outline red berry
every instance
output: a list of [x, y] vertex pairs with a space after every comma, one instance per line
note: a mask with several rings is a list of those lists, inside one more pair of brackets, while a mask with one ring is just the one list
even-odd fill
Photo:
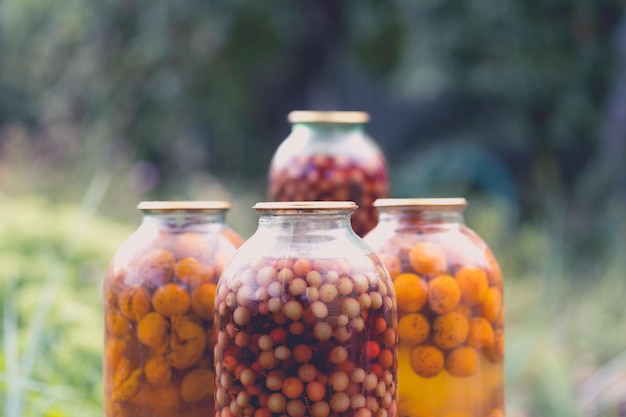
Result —
[[372, 359], [377, 357], [379, 355], [380, 351], [380, 347], [378, 343], [374, 341], [367, 341], [364, 346], [364, 350], [365, 356]]

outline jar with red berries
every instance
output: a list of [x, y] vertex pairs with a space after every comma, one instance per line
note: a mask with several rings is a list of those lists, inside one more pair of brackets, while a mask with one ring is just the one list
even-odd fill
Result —
[[354, 232], [350, 225], [350, 214], [357, 208], [353, 202], [265, 202], [254, 205], [259, 217], [258, 229], [240, 248], [226, 267], [217, 288], [215, 329], [216, 417], [246, 416], [267, 417], [327, 417], [340, 415], [346, 417], [397, 417], [397, 312], [393, 283], [377, 257]]
[[214, 312], [214, 298], [218, 280], [226, 263], [244, 240], [226, 224], [225, 215], [231, 205], [222, 201], [141, 202], [138, 206], [144, 216], [138, 228], [120, 247], [111, 261], [104, 282], [104, 355], [103, 359], [104, 383], [104, 417], [164, 417], [168, 416], [195, 417], [210, 415], [214, 412], [213, 328]]
[[504, 413], [504, 328], [503, 281], [499, 265], [487, 244], [464, 223], [463, 212], [467, 203], [463, 198], [444, 199], [380, 199], [373, 204], [379, 211], [379, 223], [363, 240], [376, 251], [394, 281], [399, 313], [399, 409], [402, 416], [457, 417], [502, 417]]
[[291, 132], [276, 150], [271, 162], [269, 171], [268, 200], [275, 201], [353, 201], [359, 206], [351, 218], [353, 229], [361, 237], [375, 226], [377, 221], [377, 211], [371, 206], [375, 199], [388, 197], [388, 174], [385, 157], [378, 145], [366, 132], [365, 126], [369, 119], [369, 113], [352, 111], [294, 111], [288, 114], [288, 119], [292, 126]]

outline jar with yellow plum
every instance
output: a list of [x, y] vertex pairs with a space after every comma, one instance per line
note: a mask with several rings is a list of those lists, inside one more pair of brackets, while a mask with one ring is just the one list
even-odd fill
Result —
[[244, 243], [228, 264], [218, 285], [215, 301], [216, 417], [248, 416], [263, 417], [397, 417], [397, 313], [393, 283], [377, 257], [354, 232], [350, 225], [350, 215], [357, 206], [352, 202], [265, 202], [254, 205], [259, 217], [259, 225], [253, 236]]
[[105, 417], [164, 416], [197, 417], [211, 415], [214, 410], [213, 326], [216, 285], [225, 265], [243, 240], [226, 222], [226, 214], [230, 207], [227, 201], [157, 201], [139, 203], [138, 208], [142, 213], [142, 221], [138, 228], [119, 248], [110, 263], [103, 285], [104, 294], [105, 342], [103, 364], [105, 393], [104, 398]]
[[373, 204], [379, 212], [379, 223], [364, 239], [377, 253], [394, 281], [399, 313], [399, 409], [402, 416], [425, 417], [499, 417], [504, 415], [504, 328], [503, 281], [499, 265], [486, 242], [464, 223], [463, 213], [468, 201], [462, 198], [424, 199], [379, 199]]
[[375, 140], [367, 133], [365, 126], [370, 117], [368, 113], [356, 111], [294, 111], [289, 113], [288, 118], [292, 128], [290, 133], [277, 149], [272, 158], [269, 169], [268, 199], [274, 201], [342, 201], [347, 200], [355, 202], [358, 206], [351, 218], [352, 227], [357, 234], [362, 237], [377, 224], [377, 213], [372, 204], [375, 199], [388, 197], [389, 188], [388, 171], [385, 157]]

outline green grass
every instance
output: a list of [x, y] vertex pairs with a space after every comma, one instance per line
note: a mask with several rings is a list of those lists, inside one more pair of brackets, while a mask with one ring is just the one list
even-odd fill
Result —
[[5, 220], [0, 224], [0, 294], [2, 305], [0, 326], [0, 414], [7, 417], [42, 416], [101, 415], [102, 394], [101, 369], [102, 343], [102, 309], [100, 284], [110, 257], [130, 232], [128, 227], [95, 216], [95, 210], [106, 187], [106, 178], [97, 176], [80, 207], [53, 205], [38, 197], [11, 198], [0, 194], [0, 217]]

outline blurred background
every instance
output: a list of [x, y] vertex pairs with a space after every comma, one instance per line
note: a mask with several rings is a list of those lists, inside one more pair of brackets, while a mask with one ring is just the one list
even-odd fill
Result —
[[250, 206], [265, 199], [267, 169], [273, 152], [290, 131], [285, 115], [292, 110], [362, 110], [372, 115], [367, 130], [388, 157], [392, 197], [464, 196], [470, 201], [465, 221], [491, 245], [505, 273], [507, 415], [513, 417], [626, 416], [626, 25], [625, 5], [619, 0], [479, 0], [363, 1], [305, 0], [297, 2], [86, 0], [0, 0], [0, 415], [8, 417], [102, 415], [102, 347], [101, 284], [109, 259], [142, 219], [135, 207], [139, 201], [158, 199], [227, 199], [233, 204], [228, 223], [245, 238], [254, 233], [257, 218]]

